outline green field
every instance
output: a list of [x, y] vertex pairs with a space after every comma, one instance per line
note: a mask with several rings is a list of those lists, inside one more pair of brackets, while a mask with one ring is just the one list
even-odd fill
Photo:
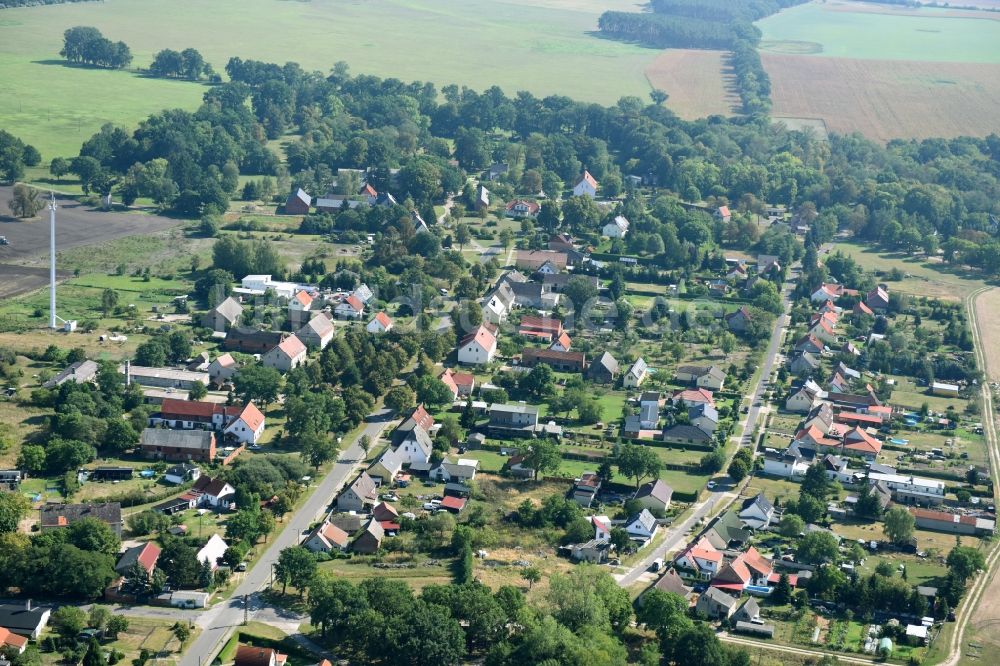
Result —
[[888, 9], [876, 12], [867, 7], [861, 11], [845, 11], [847, 3], [818, 3], [814, 2], [779, 12], [757, 23], [763, 34], [762, 50], [778, 53], [868, 59], [886, 59], [943, 62], [1000, 63], [1000, 21], [954, 17], [948, 10], [925, 7], [905, 15]]
[[67, 67], [59, 59], [63, 30], [74, 25], [97, 25], [108, 38], [127, 42], [135, 55], [134, 66], [145, 67], [159, 49], [195, 47], [221, 72], [230, 56], [279, 62], [296, 61], [306, 68], [327, 72], [337, 61], [347, 61], [353, 72], [446, 84], [454, 83], [482, 90], [497, 84], [509, 94], [525, 89], [539, 95], [560, 94], [588, 101], [613, 103], [626, 94], [645, 98], [649, 88], [643, 72], [659, 51], [592, 37], [600, 13], [608, 9], [635, 10], [634, 0], [502, 0], [494, 3], [481, 0], [419, 0], [283, 2], [279, 0], [214, 0], [210, 6], [196, 0], [117, 0], [107, 3], [83, 3], [2, 10], [0, 24], [0, 81], [5, 82], [0, 125], [38, 147], [46, 161], [53, 156], [75, 154], [79, 144], [106, 122], [130, 126], [152, 112], [169, 107], [195, 108], [205, 89], [202, 85], [142, 78], [136, 74]]

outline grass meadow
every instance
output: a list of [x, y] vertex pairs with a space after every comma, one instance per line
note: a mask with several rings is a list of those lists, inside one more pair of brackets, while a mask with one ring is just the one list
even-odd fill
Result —
[[123, 40], [133, 49], [135, 67], [146, 67], [159, 49], [197, 47], [219, 72], [231, 56], [279, 62], [296, 61], [308, 69], [327, 71], [338, 61], [348, 62], [352, 71], [402, 79], [431, 81], [439, 85], [454, 83], [482, 90], [497, 84], [509, 94], [525, 89], [539, 95], [559, 94], [609, 104], [628, 94], [645, 98], [649, 88], [643, 72], [659, 51], [594, 37], [599, 14], [608, 9], [635, 10], [634, 0], [544, 0], [540, 1], [420, 0], [282, 2], [278, 0], [213, 0], [210, 10], [198, 0], [117, 0], [112, 3], [82, 3], [3, 10], [0, 19], [0, 80], [5, 82], [0, 125], [38, 147], [47, 162], [53, 156], [75, 155], [81, 143], [106, 122], [131, 127], [148, 114], [167, 107], [195, 108], [206, 88], [200, 84], [151, 79], [130, 72], [108, 71], [66, 66], [59, 58], [63, 30], [76, 25], [97, 25], [111, 40]]

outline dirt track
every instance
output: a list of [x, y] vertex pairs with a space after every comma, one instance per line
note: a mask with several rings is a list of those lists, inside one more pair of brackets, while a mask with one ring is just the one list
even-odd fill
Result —
[[[33, 291], [46, 285], [48, 281], [48, 269], [36, 263], [39, 258], [47, 256], [49, 244], [48, 210], [43, 210], [38, 217], [30, 220], [19, 220], [12, 217], [8, 205], [12, 192], [12, 187], [0, 187], [0, 235], [6, 236], [10, 244], [0, 247], [0, 297], [9, 297]], [[154, 215], [94, 210], [71, 199], [57, 198], [57, 250], [61, 250], [95, 244], [131, 235], [154, 233], [180, 225], [185, 221]], [[35, 264], [28, 267], [25, 263]]]

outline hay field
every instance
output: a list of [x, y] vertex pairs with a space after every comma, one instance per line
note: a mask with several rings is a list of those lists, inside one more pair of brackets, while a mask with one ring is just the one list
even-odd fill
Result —
[[497, 84], [511, 95], [523, 89], [541, 96], [557, 94], [610, 105], [626, 94], [647, 98], [649, 88], [644, 72], [660, 51], [593, 37], [599, 15], [606, 9], [636, 11], [636, 0], [377, 0], [313, 0], [304, 3], [269, 0], [185, 0], [117, 0], [105, 3], [79, 3], [0, 10], [0, 81], [4, 81], [0, 126], [37, 146], [47, 162], [53, 156], [75, 154], [81, 142], [107, 122], [130, 127], [155, 110], [174, 107], [195, 108], [206, 89], [203, 85], [143, 78], [133, 73], [68, 67], [59, 59], [63, 30], [76, 25], [97, 25], [108, 38], [127, 42], [135, 55], [134, 67], [146, 67], [159, 49], [195, 47], [221, 72], [230, 56], [279, 62], [296, 61], [309, 70], [328, 71], [338, 60], [347, 62], [353, 72], [446, 84], [454, 83], [482, 90]]
[[652, 88], [664, 91], [670, 96], [665, 104], [681, 118], [691, 120], [712, 115], [731, 115], [740, 109], [740, 100], [733, 87], [734, 78], [731, 66], [727, 62], [727, 52], [716, 50], [686, 49], [667, 49], [660, 54], [646, 70], [646, 76]]
[[993, 288], [978, 295], [975, 300], [975, 311], [982, 337], [987, 366], [984, 371], [990, 381], [1000, 381], [1000, 289]]
[[774, 116], [821, 119], [829, 131], [840, 133], [860, 132], [869, 138], [883, 142], [895, 138], [953, 137], [962, 135], [983, 136], [1000, 131], [1000, 64], [873, 60], [787, 55], [762, 53], [763, 63], [771, 78]]

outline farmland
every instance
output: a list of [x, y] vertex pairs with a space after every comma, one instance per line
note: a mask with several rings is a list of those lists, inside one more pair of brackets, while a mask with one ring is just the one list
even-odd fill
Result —
[[848, 2], [812, 3], [784, 11], [757, 23], [763, 34], [762, 61], [772, 80], [773, 115], [790, 126], [823, 123], [828, 131], [843, 133], [857, 131], [872, 139], [946, 137], [990, 134], [1000, 125], [996, 111], [1000, 94], [1000, 52], [994, 47], [1000, 37], [1000, 24], [995, 14], [930, 8], [899, 9]]
[[660, 54], [646, 70], [646, 75], [652, 87], [665, 92], [669, 95], [667, 106], [683, 119], [695, 119], [717, 114], [730, 115], [739, 108], [739, 98], [733, 91], [733, 75], [726, 61], [726, 52], [715, 50], [691, 49], [667, 49]]
[[654, 50], [590, 37], [601, 10], [635, 7], [629, 0], [600, 3], [589, 0], [530, 2], [515, 0], [489, 4], [483, 1], [407, 2], [393, 0], [383, 3], [319, 1], [300, 3], [271, 0], [220, 0], [212, 3], [212, 21], [202, 19], [202, 4], [193, 0], [121, 0], [112, 4], [86, 3], [4, 10], [0, 28], [0, 79], [6, 83], [0, 127], [16, 127], [19, 137], [39, 148], [45, 158], [75, 154], [80, 144], [104, 123], [132, 126], [149, 114], [167, 107], [195, 108], [207, 87], [199, 84], [146, 78], [132, 73], [70, 67], [58, 59], [63, 30], [76, 25], [96, 25], [111, 39], [127, 41], [135, 55], [134, 66], [146, 67], [159, 49], [195, 47], [220, 71], [231, 56], [281, 62], [295, 60], [305, 68], [326, 71], [337, 61], [346, 61], [355, 71], [405, 80], [429, 80], [439, 85], [455, 83], [481, 89], [495, 83], [511, 94], [524, 88], [539, 95], [558, 94], [609, 104], [626, 95], [645, 97], [649, 88], [643, 72], [658, 53]]

